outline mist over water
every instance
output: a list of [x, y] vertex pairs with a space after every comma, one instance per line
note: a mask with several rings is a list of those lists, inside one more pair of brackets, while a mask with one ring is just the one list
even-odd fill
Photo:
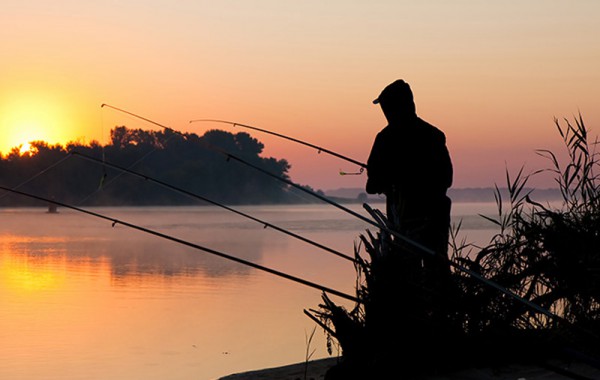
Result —
[[[0, 211], [0, 355], [0, 378], [21, 379], [127, 378], [132, 379], [210, 379], [235, 372], [305, 361], [306, 335], [316, 326], [301, 311], [306, 308], [317, 308], [321, 292], [221, 258], [119, 225], [67, 210], [51, 215], [41, 209], [24, 209], [4, 209]], [[224, 210], [212, 207], [145, 207], [141, 208], [99, 208], [94, 211], [279, 270], [354, 295], [355, 273], [352, 263]], [[329, 206], [304, 205], [300, 206], [254, 206], [242, 208], [244, 212], [351, 255], [359, 234], [371, 226]], [[482, 204], [457, 204], [453, 206], [454, 218], [463, 218], [463, 233], [481, 238], [492, 233], [474, 214], [487, 212]], [[311, 346], [316, 351], [312, 358], [327, 357], [324, 333], [318, 328]], [[363, 213], [357, 204], [354, 210]]]

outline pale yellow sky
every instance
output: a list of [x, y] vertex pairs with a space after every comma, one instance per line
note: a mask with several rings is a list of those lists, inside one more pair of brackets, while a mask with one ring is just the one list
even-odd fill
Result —
[[[0, 17], [0, 152], [33, 140], [64, 143], [70, 140], [104, 140], [114, 125], [153, 129], [152, 125], [100, 107], [105, 102], [178, 129], [202, 134], [209, 127], [237, 131], [222, 125], [189, 124], [188, 120], [202, 118], [227, 119], [288, 134], [365, 162], [374, 137], [386, 123], [378, 107], [370, 103], [387, 83], [402, 77], [413, 87], [419, 115], [445, 131], [455, 167], [455, 187], [503, 185], [504, 167], [517, 168], [524, 164], [533, 170], [543, 165], [533, 151], [540, 148], [558, 149], [560, 143], [552, 118], [571, 118], [580, 111], [593, 134], [599, 123], [600, 68], [600, 3], [595, 1], [561, 1], [551, 0], [490, 2], [484, 1], [217, 1], [3, 1]], [[267, 147], [265, 154], [290, 160], [293, 180], [316, 188], [363, 187], [365, 176], [338, 176], [338, 169], [353, 171], [352, 165], [282, 140], [255, 134]]]

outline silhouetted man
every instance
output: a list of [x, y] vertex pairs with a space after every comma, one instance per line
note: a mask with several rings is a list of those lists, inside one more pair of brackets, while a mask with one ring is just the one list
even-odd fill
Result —
[[451, 202], [445, 193], [452, 183], [453, 171], [444, 133], [418, 117], [410, 86], [402, 80], [397, 80], [386, 87], [372, 103], [379, 104], [388, 122], [387, 126], [377, 135], [367, 163], [368, 178], [366, 188], [368, 194], [385, 194], [387, 215], [397, 231], [429, 248], [445, 259], [447, 254]]
[[[373, 255], [371, 269], [372, 280], [369, 286], [369, 310], [366, 314], [366, 321], [374, 347], [382, 346], [375, 353], [384, 359], [379, 361], [382, 373], [396, 363], [398, 355], [410, 355], [407, 360], [416, 368], [425, 363], [431, 355], [442, 357], [447, 346], [439, 342], [451, 342], [453, 328], [449, 313], [452, 302], [452, 286], [448, 256], [448, 239], [451, 203], [446, 193], [452, 182], [453, 171], [444, 133], [418, 117], [410, 86], [402, 80], [397, 80], [384, 88], [374, 103], [379, 104], [388, 122], [387, 126], [377, 134], [367, 164], [368, 181], [365, 188], [368, 194], [385, 194], [387, 216], [393, 229], [412, 241], [424, 246], [434, 252], [425, 252], [402, 239], [394, 239], [394, 244], [382, 244], [381, 255]], [[402, 312], [397, 312], [400, 303]]]

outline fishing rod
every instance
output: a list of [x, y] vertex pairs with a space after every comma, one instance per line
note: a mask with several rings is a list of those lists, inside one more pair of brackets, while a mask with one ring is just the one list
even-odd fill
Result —
[[[379, 228], [380, 225], [358, 213], [331, 200], [325, 197], [307, 189], [291, 181], [250, 163], [245, 160], [234, 155], [222, 149], [205, 142], [205, 145], [210, 149], [222, 154], [226, 157], [227, 161], [232, 160], [237, 161], [243, 164], [285, 183], [325, 202], [346, 212], [374, 226]], [[148, 122], [169, 131], [180, 135], [185, 138], [186, 136], [184, 133], [144, 117], [117, 107], [105, 103], [100, 106], [103, 107], [108, 107]]]
[[282, 134], [264, 129], [248, 125], [230, 121], [218, 119], [197, 119], [195, 120], [191, 120], [190, 123], [199, 122], [210, 122], [228, 124], [234, 127], [241, 127], [261, 132], [283, 138], [317, 150], [319, 154], [323, 152], [346, 161], [354, 164], [360, 167], [359, 172], [355, 173], [349, 173], [340, 171], [340, 175], [358, 175], [362, 174], [367, 165], [361, 162], [338, 153], [330, 150], [305, 141]]
[[[272, 177], [304, 192], [346, 212], [374, 226], [379, 228], [380, 225], [358, 213], [331, 200], [325, 197], [307, 189], [289, 180], [274, 174], [264, 169], [250, 163], [245, 160], [234, 155], [220, 148], [205, 142], [205, 146], [210, 149], [222, 154], [226, 157], [227, 161], [234, 160]], [[148, 122], [169, 131], [180, 135], [185, 138], [186, 136], [184, 133], [139, 115], [105, 103], [100, 106], [103, 107], [108, 107]]]
[[[226, 157], [227, 161], [234, 160], [272, 177], [287, 184], [336, 207], [376, 227], [380, 228], [381, 226], [375, 222], [354, 211], [335, 202], [313, 191], [311, 191], [283, 177], [276, 175], [264, 169], [250, 163], [245, 160], [234, 155], [222, 149], [206, 143], [205, 144], [208, 148], [222, 154]], [[186, 137], [184, 133], [159, 123], [136, 114], [105, 103], [100, 106], [103, 107], [108, 107], [135, 117], [172, 132], [180, 135]]]
[[[13, 187], [13, 189], [17, 189], [23, 186], [32, 181], [36, 178], [56, 167], [61, 164], [69, 158], [71, 157], [67, 156], [66, 156], [49, 166], [43, 169], [24, 181]], [[0, 194], [0, 199], [2, 199], [6, 197], [9, 193], [7, 192], [1, 195]]]
[[12, 193], [53, 204], [60, 207], [72, 210], [111, 222], [113, 227], [118, 224], [136, 230], [167, 240], [186, 246], [247, 266], [296, 282], [309, 287], [359, 303], [361, 302], [358, 298], [336, 290], [271, 268], [219, 251], [194, 243], [169, 235], [144, 227], [119, 219], [111, 217], [52, 199], [10, 188], [0, 185], [0, 189]]
[[69, 153], [70, 154], [92, 162], [107, 166], [125, 173], [133, 175], [148, 181], [153, 182], [165, 188], [175, 191], [191, 198], [198, 199], [219, 207], [261, 224], [266, 228], [268, 227], [283, 233], [319, 248], [349, 261], [356, 262], [355, 258], [307, 238], [268, 222], [208, 198], [167, 183], [158, 179], [152, 177], [112, 163], [92, 157], [83, 153], [74, 151]]
[[[232, 159], [263, 173], [327, 203], [369, 224], [378, 228], [410, 245], [414, 249], [421, 254], [425, 253], [431, 256], [437, 255], [433, 250], [407, 237], [379, 222], [374, 221], [338, 203], [331, 200], [326, 197], [293, 182], [288, 179], [272, 173], [264, 169], [250, 163], [224, 150], [206, 143], [208, 147], [226, 156], [228, 161]], [[566, 322], [563, 318], [540, 306], [532, 302], [527, 300], [508, 289], [484, 277], [478, 273], [450, 260], [448, 260], [449, 265], [462, 272], [493, 288], [536, 311], [550, 318]], [[105, 104], [101, 107], [107, 106], [151, 123], [184, 136], [184, 134], [175, 130], [148, 119], [127, 111]], [[365, 208], [369, 207], [366, 203]]]
[[184, 136], [184, 134], [171, 128], [153, 121], [151, 120], [125, 110], [105, 103], [103, 103], [102, 105], [101, 103], [101, 108], [107, 107], [129, 115], [145, 121], [149, 123], [153, 124], [171, 132]]
[[[435, 251], [391, 229], [382, 223], [374, 221], [315, 192], [299, 185], [287, 179], [277, 175], [257, 166], [247, 162], [240, 158], [226, 152], [228, 159], [235, 160], [263, 173], [279, 180], [293, 187], [309, 194], [346, 212], [369, 224], [374, 226], [407, 243], [417, 250], [417, 252], [426, 253], [432, 256], [436, 256]], [[453, 261], [449, 260], [449, 265], [462, 272], [467, 274], [483, 283], [524, 304], [544, 315], [550, 318], [562, 319], [562, 318], [548, 310], [538, 305], [527, 300], [506, 288], [457, 263]], [[366, 209], [370, 208], [367, 204], [363, 204]]]

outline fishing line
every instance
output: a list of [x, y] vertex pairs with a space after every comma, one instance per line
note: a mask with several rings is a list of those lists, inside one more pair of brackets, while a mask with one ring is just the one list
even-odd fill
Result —
[[247, 266], [272, 274], [327, 293], [359, 303], [361, 302], [357, 297], [346, 294], [342, 292], [277, 270], [239, 258], [235, 256], [194, 243], [169, 235], [144, 227], [119, 219], [108, 216], [92, 211], [44, 197], [6, 187], [0, 185], [0, 189], [16, 194], [34, 199], [51, 203], [63, 208], [69, 209], [112, 222], [112, 226], [119, 224], [151, 235], [202, 251]]
[[[289, 185], [302, 191], [348, 213], [365, 222], [380, 229], [412, 246], [417, 252], [426, 253], [432, 256], [436, 256], [435, 252], [429, 248], [393, 230], [354, 211], [315, 192], [293, 182], [281, 176], [272, 173], [264, 169], [250, 163], [224, 150], [206, 143], [208, 147], [226, 156], [227, 160], [233, 160], [241, 163]], [[449, 265], [462, 272], [493, 288], [540, 313], [547, 317], [569, 323], [559, 316], [545, 309], [538, 305], [527, 300], [493, 281], [482, 276], [476, 272], [450, 260], [448, 260]], [[160, 127], [185, 136], [183, 133], [175, 130], [143, 117], [107, 104], [103, 104], [102, 107], [106, 106], [125, 113], [139, 118]], [[367, 204], [363, 204], [365, 208], [370, 208]]]
[[[68, 159], [71, 158], [68, 154], [66, 156], [62, 158], [53, 164], [43, 169], [26, 180], [12, 188], [14, 189], [18, 189], [45, 173], [63, 163]], [[4, 194], [0, 195], [0, 199], [4, 198], [10, 194], [9, 192], [5, 192]]]
[[[98, 187], [96, 191], [98, 191], [103, 188], [104, 184], [104, 182], [106, 179], [108, 175], [106, 171], [106, 167], [104, 165], [103, 168], [103, 173]], [[104, 114], [102, 111], [102, 107], [100, 111], [101, 134], [102, 139], [106, 138], [105, 137], [104, 132]], [[102, 152], [102, 161], [105, 161], [105, 146], [108, 144], [101, 144]], [[82, 204], [91, 194], [90, 195], [79, 202], [79, 204]]]
[[[103, 174], [101, 180], [100, 186], [89, 194], [80, 200], [77, 204], [81, 205], [90, 198], [99, 192], [122, 176], [123, 172], [118, 174], [107, 181], [108, 175], [106, 171], [106, 166], [111, 166], [107, 164], [104, 151], [103, 149], [102, 156], [102, 160], [99, 160], [103, 166]], [[158, 148], [155, 147], [143, 155], [132, 163], [129, 167], [133, 167], [144, 160], [146, 158], [153, 153], [157, 151]], [[68, 154], [78, 154], [83, 155], [82, 153], [78, 153], [75, 151], [73, 151]]]
[[[99, 192], [103, 190], [103, 188], [109, 185], [121, 177], [124, 173], [122, 172], [113, 177], [108, 181], [105, 180], [108, 178], [108, 174], [106, 171], [106, 167], [107, 166], [103, 165], [103, 172], [99, 185], [97, 189], [86, 196], [76, 204], [81, 205], [84, 203], [90, 198]], [[158, 150], [158, 147], [155, 147], [146, 153], [129, 165], [128, 168], [132, 168], [144, 160], [149, 156]], [[105, 147], [106, 146], [102, 145], [102, 163], [104, 164], [106, 162]], [[175, 134], [168, 136], [165, 142], [167, 142], [175, 136]], [[101, 109], [105, 106], [102, 104]], [[74, 153], [73, 151], [69, 153]]]
[[126, 173], [136, 176], [159, 185], [163, 187], [177, 192], [194, 199], [201, 200], [229, 211], [261, 224], [266, 228], [268, 227], [288, 235], [350, 261], [356, 262], [355, 258], [316, 242], [290, 231], [268, 222], [255, 217], [233, 208], [208, 198], [186, 190], [167, 183], [158, 179], [106, 161], [102, 161], [98, 159], [79, 152], [71, 152], [70, 154], [92, 162], [107, 166], [120, 171]]
[[351, 173], [340, 171], [340, 175], [358, 175], [362, 174], [367, 165], [361, 162], [338, 153], [330, 150], [305, 141], [285, 135], [275, 132], [248, 125], [230, 121], [218, 119], [198, 119], [189, 121], [189, 123], [200, 122], [208, 122], [228, 124], [234, 127], [241, 127], [265, 133], [289, 140], [314, 149], [319, 153], [323, 152], [359, 166], [360, 168], [358, 172], [351, 172]]

